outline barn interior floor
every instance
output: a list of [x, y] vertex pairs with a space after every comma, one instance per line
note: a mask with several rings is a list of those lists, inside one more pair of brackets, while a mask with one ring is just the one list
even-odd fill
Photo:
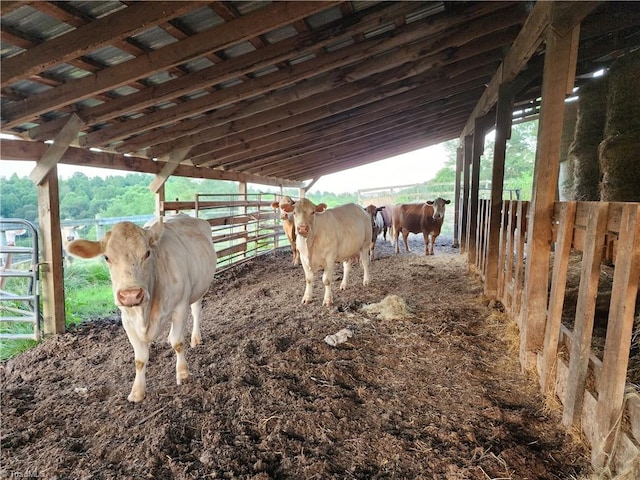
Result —
[[[559, 410], [541, 397], [535, 380], [520, 373], [514, 326], [503, 314], [485, 304], [480, 283], [470, 274], [465, 260], [445, 237], [436, 244], [436, 256], [424, 256], [422, 237], [411, 238], [412, 252], [395, 255], [390, 244], [379, 237], [370, 285], [363, 288], [361, 268], [355, 265], [347, 291], [334, 290], [335, 306], [322, 307], [322, 284], [317, 274], [314, 303], [300, 305], [304, 286], [302, 267], [293, 265], [291, 253], [284, 249], [218, 273], [204, 304], [203, 345], [186, 353], [192, 377], [188, 385], [175, 386], [175, 357], [163, 337], [153, 345], [147, 375], [147, 398], [139, 405], [126, 400], [134, 375], [133, 353], [118, 318], [94, 320], [56, 338], [52, 338], [0, 367], [2, 423], [2, 478], [31, 474], [46, 478], [119, 478], [366, 479], [581, 479], [590, 475], [588, 452], [580, 439], [561, 428]], [[361, 309], [393, 295], [400, 297], [408, 308], [391, 319]], [[351, 328], [353, 337], [334, 348], [322, 340], [343, 328]]]

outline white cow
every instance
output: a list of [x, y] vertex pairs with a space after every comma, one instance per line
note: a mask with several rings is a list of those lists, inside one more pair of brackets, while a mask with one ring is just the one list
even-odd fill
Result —
[[115, 301], [122, 314], [122, 322], [134, 350], [136, 375], [128, 401], [139, 402], [144, 399], [146, 386], [145, 373], [149, 355], [149, 345], [157, 338], [166, 322], [170, 321], [171, 327], [168, 339], [176, 353], [176, 377], [178, 386], [189, 379], [189, 373], [184, 354], [184, 325], [187, 319], [189, 304], [193, 318], [193, 328], [191, 336], [191, 348], [202, 343], [200, 331], [201, 300], [212, 282], [216, 267], [216, 254], [212, 244], [211, 228], [207, 221], [183, 215], [178, 215], [142, 228], [130, 222], [118, 222], [100, 241], [75, 240], [66, 247], [70, 254], [89, 259], [103, 254], [109, 268]]
[[280, 205], [282, 209], [289, 213], [293, 212], [297, 235], [296, 242], [305, 274], [306, 285], [302, 304], [311, 303], [314, 272], [323, 269], [323, 282], [325, 286], [323, 305], [330, 306], [334, 303], [331, 286], [335, 262], [342, 262], [344, 271], [340, 289], [344, 290], [347, 285], [352, 258], [358, 254], [364, 270], [363, 286], [370, 283], [369, 268], [369, 251], [372, 234], [370, 216], [359, 206], [352, 203], [327, 210], [324, 203], [317, 205], [304, 197], [293, 204]]

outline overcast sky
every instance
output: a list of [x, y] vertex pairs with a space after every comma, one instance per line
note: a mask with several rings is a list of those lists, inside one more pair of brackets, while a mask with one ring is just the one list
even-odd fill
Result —
[[[424, 182], [433, 178], [438, 170], [443, 167], [447, 159], [442, 145], [437, 145], [402, 155], [323, 177], [315, 183], [310, 191], [317, 192], [351, 193], [361, 189], [406, 185], [410, 185]], [[84, 172], [88, 177], [116, 175], [129, 173], [117, 170], [86, 167], [82, 167], [60, 164], [58, 168], [58, 173], [61, 178], [67, 178], [77, 171]], [[22, 177], [28, 176], [36, 162], [24, 162], [0, 161], [0, 177], [8, 178], [15, 172]]]

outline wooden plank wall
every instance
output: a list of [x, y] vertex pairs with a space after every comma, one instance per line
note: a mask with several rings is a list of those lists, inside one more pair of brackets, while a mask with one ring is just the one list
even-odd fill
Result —
[[[637, 467], [640, 456], [640, 390], [628, 382], [629, 355], [631, 346], [636, 307], [640, 273], [640, 203], [574, 202], [556, 202], [552, 220], [554, 257], [550, 263], [550, 284], [547, 290], [549, 298], [546, 319], [544, 348], [537, 355], [537, 368], [543, 392], [556, 395], [562, 404], [563, 422], [567, 428], [580, 428], [591, 445], [593, 466], [619, 473]], [[525, 250], [528, 202], [503, 201], [498, 272], [498, 297], [511, 317], [521, 323], [527, 320], [521, 316], [524, 284]], [[603, 352], [597, 353], [592, 349], [596, 300], [603, 264], [614, 271]], [[579, 284], [574, 316], [567, 321], [565, 298], [570, 257], [579, 262]], [[488, 231], [485, 225], [489, 209], [486, 205], [478, 210], [476, 235], [478, 256], [486, 256], [485, 244]], [[482, 274], [486, 261], [476, 258], [475, 263], [478, 273]]]

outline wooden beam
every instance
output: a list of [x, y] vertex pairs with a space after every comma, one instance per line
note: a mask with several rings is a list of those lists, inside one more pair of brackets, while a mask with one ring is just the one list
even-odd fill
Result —
[[582, 259], [580, 281], [577, 300], [569, 362], [569, 372], [564, 392], [562, 423], [569, 428], [579, 425], [579, 420], [582, 414], [584, 397], [592, 341], [594, 320], [599, 278], [601, 269], [602, 249], [605, 237], [608, 208], [608, 204], [604, 202], [592, 202], [589, 207], [589, 217]]
[[552, 226], [550, 220], [553, 216], [553, 212], [559, 168], [559, 157], [566, 91], [566, 87], [575, 73], [575, 67], [572, 63], [577, 48], [576, 37], [571, 32], [560, 37], [554, 29], [548, 29], [547, 34], [543, 79], [541, 109], [534, 175], [534, 188], [528, 228], [527, 257], [521, 325], [520, 360], [525, 369], [534, 368], [536, 353], [543, 348], [547, 306], [547, 288], [549, 276], [549, 263], [552, 239]]
[[[116, 98], [102, 104], [83, 109], [82, 115], [89, 126], [121, 116], [207, 88], [223, 83], [259, 70], [325, 47], [329, 44], [345, 40], [355, 35], [404, 17], [415, 10], [415, 4], [407, 3], [394, 4], [390, 3], [382, 3], [379, 8], [368, 9], [360, 14], [351, 17], [348, 26], [343, 22], [332, 23], [315, 31], [301, 34], [224, 61], [204, 69], [188, 73], [174, 80], [140, 90], [132, 94]], [[29, 137], [34, 140], [45, 140], [50, 137], [50, 132], [59, 130], [55, 126], [61, 119], [54, 119], [29, 130]]]
[[124, 9], [120, 10], [56, 37], [48, 40], [15, 56], [3, 59], [0, 74], [0, 85], [4, 87], [22, 78], [37, 74], [60, 63], [64, 63], [96, 50], [107, 44], [111, 44], [128, 36], [132, 36], [156, 24], [180, 15], [194, 7], [200, 2], [153, 1], [149, 2], [132, 3]]
[[44, 322], [44, 335], [65, 333], [64, 277], [61, 232], [60, 227], [59, 196], [57, 168], [55, 164], [48, 170], [43, 180], [37, 184], [40, 240], [42, 249], [43, 264], [40, 268], [42, 310]]
[[164, 185], [169, 176], [176, 170], [179, 165], [187, 156], [190, 150], [190, 147], [185, 147], [169, 154], [169, 155], [159, 160], [166, 163], [162, 169], [156, 176], [149, 186], [149, 189], [156, 194]]
[[475, 265], [477, 257], [477, 233], [479, 202], [480, 161], [484, 151], [485, 143], [485, 139], [489, 126], [494, 124], [494, 119], [489, 116], [476, 118], [473, 132], [473, 151], [471, 167], [471, 186], [469, 199], [468, 234], [467, 250], [468, 262], [471, 265]]
[[[172, 123], [261, 94], [283, 88], [330, 71], [325, 80], [332, 90], [338, 86], [367, 78], [376, 73], [392, 70], [413, 61], [419, 61], [424, 71], [441, 65], [443, 61], [451, 62], [455, 59], [468, 58], [481, 51], [491, 50], [500, 45], [510, 44], [516, 34], [516, 30], [502, 30], [486, 36], [486, 24], [479, 21], [447, 37], [432, 35], [425, 38], [425, 30], [419, 22], [409, 24], [405, 27], [394, 30], [394, 35], [382, 40], [377, 37], [318, 57], [289, 67], [195, 99], [130, 120], [125, 120], [112, 127], [107, 127], [88, 134], [82, 137], [80, 145], [93, 147], [106, 145], [110, 142], [123, 139], [136, 133]], [[505, 27], [516, 24], [522, 16], [513, 14], [500, 17]], [[362, 62], [345, 72], [336, 69]], [[456, 49], [453, 55], [449, 49]]]
[[595, 468], [602, 468], [613, 451], [615, 439], [618, 431], [615, 427], [622, 417], [627, 383], [627, 370], [634, 326], [634, 312], [640, 277], [640, 208], [638, 204], [627, 203], [623, 205], [618, 242], [617, 262], [615, 267], [604, 351], [598, 390], [597, 419], [595, 423], [600, 427], [597, 433], [598, 440], [592, 447], [592, 462]]
[[461, 227], [461, 254], [466, 253], [467, 249], [469, 233], [469, 211], [470, 189], [471, 182], [470, 179], [470, 174], [473, 155], [473, 135], [469, 135], [464, 138], [463, 180], [462, 194], [461, 217], [460, 221]]
[[498, 287], [498, 266], [499, 260], [501, 223], [503, 202], [504, 174], [507, 141], [511, 136], [511, 130], [512, 116], [515, 92], [510, 84], [502, 84], [499, 91], [496, 113], [496, 129], [494, 145], [494, 152], [492, 174], [490, 215], [484, 288], [485, 295], [491, 300], [497, 299]]
[[[88, 167], [102, 168], [133, 172], [158, 174], [163, 167], [156, 162], [147, 158], [128, 156], [107, 152], [96, 152], [71, 146], [59, 163]], [[218, 170], [207, 168], [201, 168], [180, 164], [173, 173], [176, 176], [214, 180], [243, 181], [257, 184], [295, 188], [299, 188], [301, 182], [278, 177], [271, 177]], [[16, 140], [0, 139], [0, 160], [35, 161], [47, 151], [48, 147], [45, 143]]]
[[37, 165], [30, 174], [30, 178], [36, 185], [40, 185], [47, 177], [50, 171], [53, 170], [68, 148], [73, 140], [75, 140], [84, 123], [76, 114], [72, 114], [65, 125], [55, 138], [52, 144], [44, 155], [37, 161]]
[[235, 20], [191, 36], [180, 42], [168, 45], [131, 60], [103, 70], [91, 76], [69, 82], [44, 93], [33, 95], [22, 101], [7, 105], [3, 110], [7, 127], [15, 126], [35, 118], [39, 115], [123, 85], [140, 78], [146, 77], [214, 51], [219, 51], [292, 22], [323, 10], [340, 2], [328, 1], [315, 1], [313, 2], [276, 2], [252, 12]]
[[[181, 129], [170, 127], [162, 130], [164, 137], [160, 135], [161, 131], [153, 134], [156, 138], [146, 135], [142, 141], [151, 144], [166, 142], [150, 149], [149, 156], [160, 156], [176, 148], [197, 144], [199, 150], [228, 147], [226, 139], [234, 140], [236, 134], [256, 128], [250, 135], [254, 138], [272, 133], [277, 124], [281, 130], [305, 124], [414, 89], [421, 89], [428, 83], [433, 91], [440, 91], [457, 84], [463, 79], [483, 78], [495, 68], [497, 50], [487, 54], [451, 63], [443, 57], [441, 68], [433, 68], [432, 61], [418, 62], [373, 75], [372, 77], [344, 85], [337, 89], [330, 87], [338, 78], [332, 75], [313, 82], [321, 85], [318, 89], [313, 86], [313, 95], [309, 95], [309, 85], [290, 89], [247, 104], [241, 105], [231, 113], [222, 112], [206, 116], [204, 120], [195, 120], [203, 125], [199, 132], [168, 141], [174, 130], [178, 136]], [[135, 138], [126, 150], [141, 146]], [[371, 84], [379, 85], [375, 92], [371, 93]], [[327, 103], [327, 94], [330, 90], [331, 103]], [[261, 136], [258, 129], [266, 130]], [[178, 125], [184, 128], [188, 125]]]

